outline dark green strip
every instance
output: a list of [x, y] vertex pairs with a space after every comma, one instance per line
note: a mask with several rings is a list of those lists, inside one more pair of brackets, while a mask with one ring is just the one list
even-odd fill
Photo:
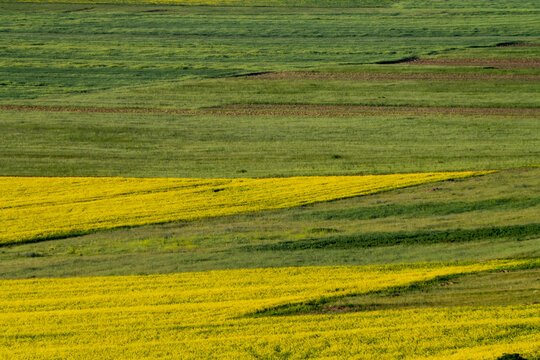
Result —
[[493, 210], [506, 210], [523, 209], [535, 206], [540, 204], [540, 198], [525, 199], [517, 198], [503, 198], [499, 199], [491, 199], [473, 202], [437, 202], [414, 204], [410, 205], [396, 204], [383, 205], [374, 207], [365, 207], [329, 210], [307, 212], [296, 215], [294, 219], [311, 219], [334, 220], [364, 220], [406, 215], [412, 217], [440, 216], [463, 213], [472, 211]]
[[329, 248], [338, 249], [356, 248], [365, 247], [388, 246], [402, 244], [425, 244], [447, 242], [464, 242], [500, 238], [511, 238], [519, 240], [534, 236], [540, 235], [540, 223], [533, 224], [472, 229], [438, 230], [440, 231], [388, 232], [363, 233], [348, 235], [336, 235], [310, 238], [305, 240], [285, 241], [273, 244], [246, 247], [246, 249], [254, 251], [277, 250], [296, 250]]

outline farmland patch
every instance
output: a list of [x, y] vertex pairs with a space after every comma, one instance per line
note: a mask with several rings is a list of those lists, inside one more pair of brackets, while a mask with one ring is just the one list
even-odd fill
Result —
[[479, 263], [427, 264], [368, 267], [326, 267], [235, 270], [173, 275], [20, 280], [0, 281], [3, 290], [0, 294], [0, 326], [5, 330], [0, 340], [1, 353], [12, 359], [84, 358], [125, 359], [137, 357], [173, 359], [179, 355], [193, 359], [207, 359], [210, 355], [217, 359], [228, 359], [261, 354], [274, 358], [285, 351], [313, 359], [353, 357], [370, 353], [369, 359], [393, 359], [398, 351], [402, 359], [419, 359], [429, 351], [429, 359], [466, 359], [473, 355], [485, 359], [511, 351], [533, 355], [539, 344], [537, 336], [538, 305], [527, 305], [393, 310], [346, 314], [316, 314], [297, 316], [244, 317], [247, 313], [291, 303], [316, 301], [323, 298], [367, 293], [432, 280], [439, 277], [493, 270], [509, 270], [529, 265], [529, 261], [499, 261]]
[[384, 81], [517, 81], [521, 82], [526, 81], [540, 81], [540, 75], [524, 74], [485, 74], [463, 73], [368, 73], [338, 72], [334, 73], [324, 72], [283, 72], [279, 73], [271, 72], [251, 76], [248, 78], [274, 80], [297, 80], [295, 79], [310, 80], [339, 80]]
[[471, 172], [408, 174], [369, 176], [303, 177], [254, 179], [147, 179], [125, 178], [24, 178], [10, 177], [0, 178], [0, 215], [3, 220], [0, 226], [0, 243], [8, 243], [70, 236], [110, 228], [176, 221], [186, 221], [208, 217], [298, 206], [318, 202], [363, 195], [431, 182], [481, 175], [489, 172]]
[[501, 69], [540, 69], [540, 58], [514, 58], [502, 59], [492, 58], [488, 59], [474, 58], [466, 58], [462, 59], [458, 58], [422, 58], [405, 61], [409, 65], [424, 65], [447, 66], [466, 66], [489, 67]]

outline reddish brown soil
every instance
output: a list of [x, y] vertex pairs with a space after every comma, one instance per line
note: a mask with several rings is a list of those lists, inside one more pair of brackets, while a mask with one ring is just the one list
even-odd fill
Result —
[[530, 117], [540, 117], [540, 109], [534, 108], [477, 108], [455, 107], [428, 107], [372, 106], [348, 106], [326, 105], [234, 105], [194, 110], [178, 109], [142, 109], [108, 108], [61, 107], [29, 106], [1, 105], [0, 110], [21, 111], [66, 112], [103, 113], [146, 113], [169, 114], [198, 115], [256, 116], [270, 116], [274, 115], [293, 116], [388, 116], [396, 115], [407, 116], [430, 116], [445, 115], [468, 116]]
[[502, 44], [498, 44], [497, 47], [540, 47], [540, 44], [532, 43], [500, 43]]
[[128, 108], [111, 108], [89, 107], [65, 107], [20, 105], [0, 105], [0, 110], [17, 111], [31, 111], [54, 112], [71, 112], [94, 113], [160, 113], [183, 114], [192, 114], [197, 113], [197, 111], [184, 109], [150, 109]]
[[416, 73], [342, 73], [320, 72], [272, 72], [250, 76], [247, 78], [254, 79], [277, 80], [291, 80], [295, 79], [308, 80], [374, 80], [401, 81], [521, 81], [532, 81], [530, 82], [540, 81], [540, 75], [516, 74], [468, 74], [464, 73], [442, 74]]
[[427, 65], [450, 66], [475, 66], [490, 67], [502, 69], [540, 69], [540, 58], [519, 58], [497, 59], [466, 59], [462, 58], [448, 59], [432, 58], [434, 59], [416, 59], [402, 62], [406, 64], [417, 65]]
[[474, 116], [536, 117], [540, 117], [540, 109], [530, 108], [477, 108], [455, 107], [419, 107], [397, 106], [350, 106], [328, 105], [233, 105], [212, 109], [213, 113], [228, 115], [287, 115], [310, 116], [376, 116], [399, 115], [420, 115], [431, 116], [440, 114], [445, 115]]

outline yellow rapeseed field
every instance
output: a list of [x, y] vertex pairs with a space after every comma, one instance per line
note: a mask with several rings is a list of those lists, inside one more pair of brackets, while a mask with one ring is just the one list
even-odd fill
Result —
[[201, 218], [289, 207], [367, 194], [424, 183], [484, 174], [487, 172], [449, 172], [361, 176], [324, 176], [252, 179], [178, 179], [158, 178], [154, 179], [122, 178], [0, 177], [0, 243], [9, 243], [63, 236], [97, 230], [117, 227], [176, 221], [187, 221]]
[[0, 359], [337, 359], [493, 359], [505, 352], [533, 353], [539, 346], [540, 305], [497, 307], [475, 307], [391, 310], [352, 313], [254, 317], [245, 315], [268, 307], [331, 296], [360, 293], [432, 279], [436, 276], [512, 268], [523, 265], [526, 261], [509, 260], [477, 263], [429, 264], [353, 267], [320, 267], [230, 270], [166, 275], [53, 279], [0, 280]]

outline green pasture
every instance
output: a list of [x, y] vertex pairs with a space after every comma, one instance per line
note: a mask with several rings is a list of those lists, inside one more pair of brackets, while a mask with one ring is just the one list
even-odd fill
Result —
[[466, 116], [360, 116], [356, 117], [300, 116], [246, 116], [109, 113], [95, 113], [2, 111], [0, 117], [0, 174], [31, 176], [123, 176], [146, 177], [258, 177], [303, 175], [370, 174], [470, 170], [490, 170], [540, 164], [540, 123], [537, 118]]
[[61, 97], [51, 96], [28, 101], [16, 101], [12, 103], [38, 105], [142, 108], [191, 109], [229, 105], [248, 105], [259, 104], [278, 105], [289, 104], [330, 105], [404, 106], [425, 107], [495, 107], [536, 108], [540, 107], [537, 82], [531, 81], [498, 80], [494, 81], [438, 81], [386, 80], [322, 79], [287, 79], [271, 80], [254, 77], [242, 77], [184, 81], [116, 89], [88, 94]]
[[427, 4], [425, 8], [394, 7], [388, 8], [338, 8], [236, 7], [98, 4], [0, 3], [0, 103], [49, 97], [60, 99], [66, 95], [95, 93], [103, 90], [144, 86], [163, 81], [170, 82], [197, 78], [211, 78], [265, 71], [297, 70], [340, 65], [370, 63], [431, 55], [454, 49], [463, 49], [475, 46], [490, 46], [510, 41], [540, 43], [540, 29], [537, 24], [540, 9], [531, 8], [528, 1], [513, 1], [511, 8], [438, 9]]
[[[86, 4], [163, 4], [187, 6], [223, 6], [246, 7], [263, 7], [267, 8], [276, 7], [283, 7], [344, 8], [407, 8], [461, 9], [465, 8], [520, 9], [537, 9], [537, 4], [532, 0], [484, 0], [476, 1], [473, 7], [470, 1], [460, 0], [444, 1], [446, 0], [373, 0], [78, 0], [77, 3]], [[73, 3], [73, 1], [65, 0], [44, 0], [40, 1], [20, 0], [4, 0], [4, 2], [19, 3], [29, 2], [36, 3]]]

